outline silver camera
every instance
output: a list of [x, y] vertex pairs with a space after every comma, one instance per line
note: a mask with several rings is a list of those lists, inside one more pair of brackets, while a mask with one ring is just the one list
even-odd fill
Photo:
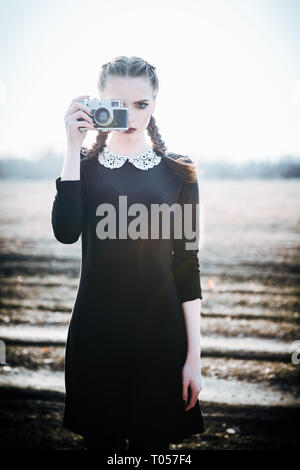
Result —
[[[103, 132], [107, 132], [112, 130], [127, 131], [128, 129], [128, 109], [123, 106], [123, 101], [119, 100], [99, 100], [96, 98], [91, 99], [82, 99], [77, 101], [83, 104], [88, 107], [93, 120], [96, 125], [95, 129]], [[85, 131], [88, 129], [82, 127], [78, 129], [81, 131]], [[78, 121], [86, 121], [82, 118], [79, 118]]]

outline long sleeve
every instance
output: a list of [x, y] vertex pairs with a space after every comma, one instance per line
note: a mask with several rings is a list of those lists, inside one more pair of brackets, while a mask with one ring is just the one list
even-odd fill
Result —
[[178, 202], [181, 206], [182, 214], [182, 237], [179, 239], [173, 238], [173, 270], [177, 291], [181, 302], [193, 300], [198, 298], [202, 299], [202, 293], [200, 277], [199, 252], [199, 248], [191, 250], [186, 248], [186, 243], [194, 242], [196, 238], [192, 239], [187, 238], [184, 229], [184, 204], [192, 204], [192, 221], [188, 221], [188, 229], [189, 227], [196, 233], [196, 216], [198, 211], [198, 219], [199, 217], [199, 192], [198, 181], [194, 183], [184, 182], [182, 190]]
[[66, 244], [71, 244], [77, 241], [82, 232], [85, 206], [84, 201], [84, 193], [83, 189], [84, 185], [83, 177], [84, 179], [83, 170], [86, 165], [86, 161], [81, 159], [80, 166], [80, 180], [65, 180], [61, 181], [61, 177], [59, 177], [55, 180], [56, 186], [56, 194], [53, 202], [51, 218], [53, 232], [56, 239], [60, 242]]

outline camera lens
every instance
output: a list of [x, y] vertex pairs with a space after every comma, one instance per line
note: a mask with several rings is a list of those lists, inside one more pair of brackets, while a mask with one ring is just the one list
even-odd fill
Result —
[[105, 123], [107, 121], [109, 114], [106, 109], [100, 108], [99, 108], [95, 114], [95, 117], [99, 123]]
[[100, 107], [95, 111], [94, 115], [94, 119], [98, 125], [105, 126], [105, 125], [109, 125], [112, 121], [112, 116], [110, 110], [104, 107]]

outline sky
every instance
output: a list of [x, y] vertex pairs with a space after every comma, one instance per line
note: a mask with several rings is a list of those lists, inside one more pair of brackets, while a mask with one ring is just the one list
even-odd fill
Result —
[[[300, 155], [300, 34], [300, 0], [152, 0], [116, 1], [90, 0], [0, 0], [0, 126], [1, 130], [0, 159], [15, 156], [33, 160], [45, 151], [65, 152], [66, 142], [64, 115], [72, 99], [82, 94], [99, 97], [96, 84], [101, 65], [120, 55], [140, 56], [155, 66], [160, 81], [155, 114], [160, 133], [170, 152], [186, 154], [200, 161], [221, 160], [241, 163], [246, 160], [275, 160], [287, 154]], [[89, 131], [83, 145], [90, 146], [95, 140], [95, 131]]]

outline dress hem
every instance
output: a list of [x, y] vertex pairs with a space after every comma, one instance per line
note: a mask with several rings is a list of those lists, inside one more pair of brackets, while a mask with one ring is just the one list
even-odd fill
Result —
[[[196, 431], [178, 433], [175, 435], [171, 436], [167, 438], [170, 444], [177, 444], [188, 438], [192, 438], [197, 435], [202, 434], [206, 432], [204, 426], [203, 427]], [[82, 428], [78, 427], [74, 425], [65, 423], [66, 424], [62, 424], [62, 428], [70, 431], [76, 434], [80, 435], [84, 438], [85, 434]], [[124, 439], [129, 439], [129, 436], [126, 434], [123, 436], [123, 433], [122, 436]], [[101, 434], [101, 431], [99, 431], [99, 434]]]

